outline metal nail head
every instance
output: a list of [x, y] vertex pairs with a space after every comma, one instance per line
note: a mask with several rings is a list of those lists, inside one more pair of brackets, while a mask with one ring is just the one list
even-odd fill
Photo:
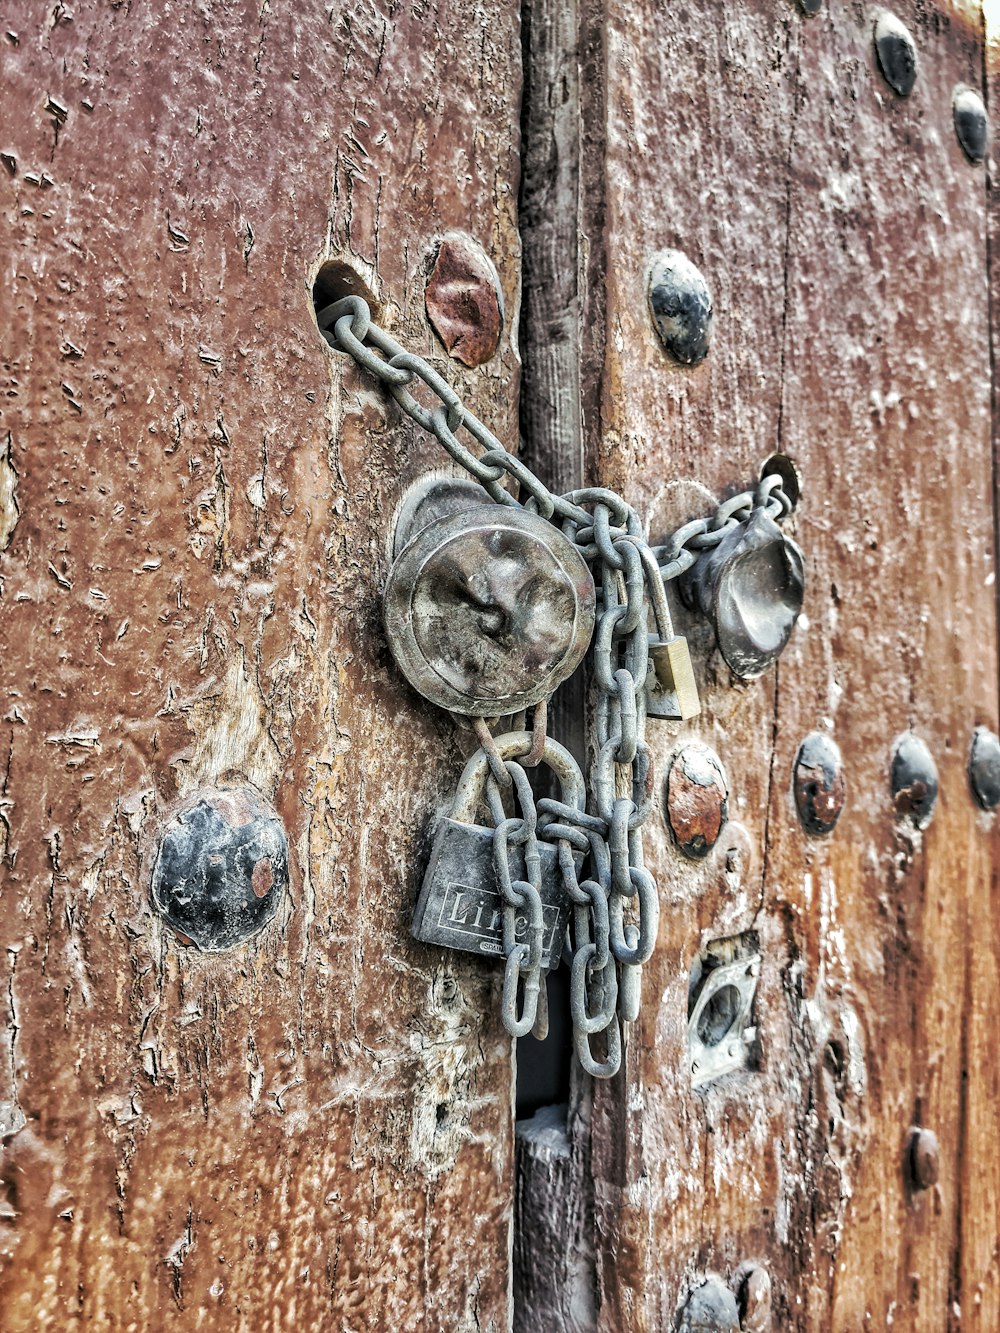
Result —
[[696, 366], [706, 357], [710, 345], [713, 317], [712, 299], [705, 279], [697, 267], [679, 250], [667, 250], [656, 256], [651, 265], [648, 284], [648, 298], [654, 327], [665, 349], [674, 360], [684, 366]]
[[202, 788], [189, 797], [167, 823], [160, 837], [152, 878], [152, 902], [183, 941], [205, 952], [216, 952], [236, 946], [260, 932], [275, 915], [288, 882], [288, 850], [286, 834], [279, 816], [258, 791], [247, 784]]
[[908, 1148], [908, 1161], [911, 1179], [914, 1187], [918, 1190], [925, 1190], [932, 1187], [939, 1179], [940, 1151], [938, 1139], [932, 1130], [922, 1127], [914, 1127], [911, 1131]]
[[909, 96], [915, 84], [917, 72], [917, 55], [915, 45], [908, 30], [896, 15], [888, 11], [883, 11], [875, 22], [874, 37], [877, 57], [885, 79], [897, 94], [903, 97]]
[[955, 89], [953, 97], [953, 115], [955, 130], [958, 141], [969, 160], [975, 164], [982, 162], [986, 154], [988, 139], [988, 122], [985, 106], [980, 95], [971, 88], [961, 85]]
[[898, 737], [894, 745], [891, 763], [891, 787], [897, 816], [919, 830], [925, 829], [931, 821], [938, 796], [939, 784], [937, 767], [927, 745], [912, 732], [907, 732]]
[[801, 822], [808, 833], [819, 836], [829, 834], [838, 822], [844, 806], [846, 789], [841, 752], [831, 737], [824, 732], [812, 732], [802, 741], [794, 765], [793, 787], [796, 805]]
[[974, 730], [968, 767], [970, 784], [976, 800], [982, 809], [992, 812], [1000, 802], [1000, 737], [986, 727], [980, 726]]
[[668, 824], [677, 847], [686, 856], [692, 859], [704, 859], [716, 844], [728, 816], [728, 783], [723, 766], [715, 752], [701, 742], [691, 742], [678, 751], [671, 762], [666, 781], [666, 807]]

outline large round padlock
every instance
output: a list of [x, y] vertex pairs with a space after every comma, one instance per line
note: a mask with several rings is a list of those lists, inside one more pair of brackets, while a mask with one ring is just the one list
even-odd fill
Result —
[[777, 659], [787, 644], [803, 604], [805, 579], [803, 553], [782, 531], [763, 506], [753, 510], [748, 520], [727, 533], [718, 545], [705, 551], [679, 580], [681, 596], [689, 606], [700, 611], [712, 622], [720, 652], [733, 673], [744, 680], [758, 677]]
[[441, 517], [419, 531], [403, 549], [390, 570], [384, 597], [385, 630], [397, 665], [415, 689], [436, 705], [463, 715], [491, 717], [511, 714], [547, 699], [580, 663], [590, 642], [595, 622], [595, 588], [593, 578], [577, 548], [560, 530], [530, 511], [486, 504]]

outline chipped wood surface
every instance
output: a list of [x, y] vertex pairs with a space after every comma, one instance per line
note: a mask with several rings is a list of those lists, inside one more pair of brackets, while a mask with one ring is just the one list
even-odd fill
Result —
[[[704, 628], [689, 627], [706, 710], [695, 722], [659, 730], [660, 761], [690, 735], [714, 746], [730, 775], [730, 830], [744, 846], [736, 876], [718, 855], [697, 866], [681, 858], [661, 826], [652, 833], [663, 908], [657, 953], [644, 978], [644, 1010], [629, 1045], [626, 1078], [596, 1088], [589, 1143], [597, 1202], [597, 1327], [622, 1333], [670, 1328], [687, 1291], [709, 1269], [731, 1277], [746, 1260], [763, 1261], [773, 1278], [773, 1326], [785, 1329], [993, 1329], [1000, 1326], [997, 1201], [1000, 1166], [984, 1126], [995, 1123], [996, 1059], [991, 1043], [999, 950], [989, 911], [998, 848], [994, 819], [976, 811], [965, 770], [974, 726], [996, 726], [997, 686], [990, 436], [990, 346], [984, 178], [957, 145], [950, 115], [953, 86], [982, 83], [980, 25], [922, 4], [897, 7], [919, 48], [918, 82], [909, 100], [896, 98], [875, 69], [868, 9], [827, 3], [816, 20], [773, 4], [687, 7], [682, 21], [665, 23], [653, 2], [607, 8], [602, 77], [582, 87], [604, 110], [583, 175], [603, 182], [602, 210], [589, 216], [589, 242], [602, 250], [606, 283], [587, 294], [608, 327], [599, 409], [586, 419], [591, 471], [648, 513], [654, 537], [697, 505], [670, 481], [690, 479], [718, 493], [743, 487], [775, 450], [793, 458], [804, 494], [792, 531], [808, 559], [806, 612], [777, 670], [746, 686], [732, 681]], [[753, 931], [764, 958], [758, 994], [759, 1068], [692, 1093], [685, 1057], [688, 974], [708, 941]], [[663, 358], [645, 310], [644, 276], [652, 254], [680, 247], [706, 273], [716, 307], [712, 352], [702, 367], [685, 372]], [[831, 732], [843, 752], [848, 802], [828, 839], [806, 837], [796, 818], [791, 772], [800, 741], [817, 727]], [[893, 739], [911, 727], [930, 745], [942, 779], [936, 816], [925, 833], [909, 832], [894, 819], [888, 772]], [[931, 1190], [910, 1190], [903, 1159], [911, 1124], [932, 1125], [941, 1143], [941, 1175]]]
[[[549, 1110], [521, 1133], [514, 1183], [509, 1045], [497, 1021], [497, 973], [410, 943], [407, 921], [430, 823], [461, 762], [450, 727], [398, 680], [378, 622], [392, 513], [406, 484], [442, 459], [363, 376], [327, 351], [314, 328], [310, 287], [325, 260], [351, 266], [398, 337], [433, 360], [508, 445], [517, 444], [519, 17], [516, 5], [452, 0], [392, 6], [231, 5], [221, 13], [82, 3], [44, 13], [24, 0], [5, 19], [2, 171], [7, 305], [0, 449], [0, 842], [7, 1012], [0, 1034], [2, 1327], [431, 1329], [659, 1333], [706, 1271], [734, 1280], [754, 1260], [771, 1273], [774, 1329], [815, 1330], [1000, 1328], [995, 1028], [1000, 952], [991, 924], [998, 849], [994, 818], [975, 810], [964, 769], [975, 725], [998, 726], [986, 192], [951, 129], [951, 89], [983, 79], [978, 10], [900, 3], [920, 57], [913, 95], [899, 100], [877, 72], [868, 8], [827, 1], [814, 20], [791, 4], [698, 5], [665, 19], [657, 0], [526, 3], [524, 427], [532, 460], [551, 484], [619, 487], [661, 533], [713, 497], [745, 486], [776, 449], [794, 459], [804, 494], [792, 531], [807, 557], [807, 611], [778, 669], [748, 685], [732, 681], [704, 628], [685, 617], [706, 707], [696, 722], [655, 726], [661, 782], [681, 742], [711, 744], [727, 771], [729, 820], [709, 857], [684, 858], [661, 819], [649, 836], [664, 911], [623, 1078], [573, 1089], [568, 1124]], [[149, 907], [156, 832], [186, 794], [237, 775], [275, 802], [289, 835], [292, 886], [276, 922], [252, 945], [217, 957], [183, 948]], [[761, 953], [756, 1066], [694, 1091], [685, 1055], [689, 974], [702, 950], [743, 933]], [[444, 235], [467, 232], [497, 269], [504, 315], [498, 354], [474, 371], [446, 358], [427, 323], [424, 290]], [[716, 302], [712, 350], [693, 371], [667, 361], [646, 314], [645, 271], [655, 252], [681, 248], [704, 272]], [[807, 837], [797, 819], [792, 771], [801, 740], [819, 729], [844, 755], [845, 811], [828, 838]], [[942, 782], [935, 820], [920, 834], [897, 822], [888, 785], [892, 742], [910, 728], [930, 745]], [[931, 1126], [939, 1142], [938, 1181], [915, 1192], [903, 1170], [912, 1125]], [[512, 1222], [516, 1311], [508, 1301]]]
[[[2, 1328], [125, 1328], [502, 1329], [507, 1326], [512, 1137], [510, 1047], [496, 1016], [496, 973], [411, 943], [407, 917], [431, 816], [462, 762], [450, 727], [400, 685], [388, 659], [378, 616], [391, 516], [406, 482], [439, 459], [359, 373], [324, 347], [312, 316], [311, 287], [320, 263], [339, 256], [374, 284], [384, 321], [445, 370], [507, 443], [516, 445], [517, 359], [509, 320], [496, 358], [474, 375], [449, 362], [425, 321], [422, 287], [442, 233], [469, 230], [500, 272], [505, 310], [517, 312], [518, 14], [508, 5], [448, 0], [399, 7], [362, 4], [111, 5], [83, 0], [71, 10], [20, 3], [5, 12], [3, 50], [4, 403], [0, 443], [0, 653], [3, 671], [0, 784], [5, 1017], [0, 1075], [4, 1147]], [[211, 957], [181, 946], [149, 907], [150, 860], [159, 827], [180, 795], [235, 773], [273, 799], [289, 835], [292, 886], [275, 922], [251, 946]]]

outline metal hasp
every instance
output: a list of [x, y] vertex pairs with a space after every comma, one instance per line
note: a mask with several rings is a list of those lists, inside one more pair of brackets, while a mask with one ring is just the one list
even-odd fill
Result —
[[726, 1074], [748, 1068], [748, 1049], [756, 1042], [756, 1029], [749, 1024], [761, 965], [761, 955], [754, 954], [729, 962], [715, 962], [711, 957], [700, 959], [701, 972], [694, 982], [688, 1020], [688, 1056], [693, 1088], [699, 1088]]
[[710, 344], [713, 316], [712, 300], [706, 281], [698, 268], [681, 251], [669, 250], [656, 255], [651, 265], [648, 282], [648, 299], [654, 327], [665, 349], [675, 361], [686, 366], [696, 366], [706, 357]]
[[[435, 834], [431, 856], [414, 911], [412, 934], [425, 943], [502, 959], [505, 951], [502, 936], [503, 903], [494, 860], [495, 829], [475, 823], [479, 811], [485, 804], [490, 761], [482, 751], [475, 752], [462, 773], [450, 815], [442, 819]], [[539, 841], [541, 876], [540, 885], [543, 931], [541, 964], [545, 968], [558, 965], [570, 908], [554, 843]], [[571, 755], [553, 740], [546, 739], [541, 759], [559, 778], [562, 803], [582, 812], [586, 801], [582, 775]], [[497, 751], [504, 760], [528, 754], [533, 738], [529, 732], [515, 732], [496, 738]], [[524, 854], [520, 847], [507, 844], [511, 880], [525, 880]], [[527, 915], [520, 911], [515, 922], [515, 936], [520, 941], [527, 931]]]
[[728, 783], [722, 764], [715, 752], [701, 742], [692, 742], [680, 749], [672, 759], [666, 781], [666, 805], [667, 821], [676, 846], [686, 856], [695, 860], [705, 858], [715, 846], [728, 817]]
[[204, 789], [195, 792], [167, 823], [160, 837], [152, 878], [152, 903], [184, 941], [206, 952], [217, 952], [239, 945], [259, 932], [274, 917], [288, 882], [288, 847], [284, 828], [276, 812], [252, 786], [242, 785]]
[[414, 688], [434, 704], [464, 715], [495, 717], [511, 714], [547, 699], [584, 658], [594, 630], [596, 597], [593, 578], [577, 548], [557, 528], [531, 512], [488, 504], [441, 517], [415, 534], [390, 569], [384, 596], [386, 634], [396, 663]]
[[891, 787], [897, 816], [919, 830], [925, 829], [931, 821], [938, 796], [939, 784], [937, 767], [927, 745], [912, 732], [907, 732], [898, 737], [893, 747], [891, 766]]
[[886, 81], [898, 95], [905, 97], [911, 93], [915, 83], [917, 72], [917, 57], [915, 45], [909, 32], [897, 16], [888, 11], [883, 11], [876, 20], [874, 30], [874, 41], [879, 64]]
[[829, 834], [837, 824], [844, 806], [846, 791], [842, 757], [839, 748], [829, 735], [822, 732], [811, 732], [801, 743], [795, 760], [793, 774], [793, 790], [797, 810], [803, 826], [808, 833], [818, 836]]
[[992, 811], [1000, 804], [1000, 738], [987, 727], [976, 727], [973, 734], [968, 767], [970, 785], [977, 802], [983, 810]]
[[770, 667], [786, 647], [803, 605], [805, 584], [804, 560], [800, 548], [781, 529], [763, 506], [757, 506], [746, 521], [733, 527], [715, 546], [706, 550], [678, 580], [681, 595], [688, 606], [701, 612], [711, 621], [721, 654], [734, 675], [745, 680], [755, 679]]
[[678, 1333], [740, 1333], [740, 1323], [739, 1312], [735, 1295], [720, 1277], [714, 1274], [708, 1274], [703, 1284], [691, 1292], [681, 1313], [677, 1326]]
[[981, 97], [977, 92], [966, 86], [960, 85], [955, 90], [953, 96], [953, 117], [956, 135], [959, 143], [969, 160], [975, 164], [982, 162], [985, 157], [988, 143], [988, 121], [985, 106]]

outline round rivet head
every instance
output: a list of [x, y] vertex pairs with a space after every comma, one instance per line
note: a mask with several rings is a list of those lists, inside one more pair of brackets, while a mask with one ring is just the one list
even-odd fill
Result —
[[492, 359], [498, 349], [503, 320], [497, 275], [493, 265], [482, 248], [470, 238], [456, 233], [441, 240], [425, 293], [425, 303], [429, 321], [451, 357], [469, 367], [476, 367]]
[[921, 1127], [914, 1127], [910, 1134], [907, 1153], [909, 1173], [913, 1186], [920, 1191], [931, 1188], [939, 1178], [940, 1152], [938, 1139], [932, 1130]]
[[891, 765], [891, 787], [897, 816], [919, 830], [925, 829], [932, 820], [939, 789], [938, 772], [933, 758], [926, 744], [911, 731], [900, 736], [894, 744]]
[[708, 1275], [703, 1285], [695, 1289], [689, 1297], [682, 1312], [678, 1327], [679, 1333], [740, 1333], [739, 1313], [735, 1295], [717, 1275]]
[[917, 52], [910, 33], [896, 15], [885, 10], [876, 21], [874, 31], [875, 46], [880, 67], [886, 80], [896, 93], [904, 97], [909, 95], [914, 87], [917, 71]]
[[988, 137], [988, 121], [985, 107], [981, 96], [970, 87], [960, 86], [955, 89], [953, 97], [953, 115], [956, 135], [963, 150], [971, 162], [980, 163], [986, 155]]
[[679, 750], [672, 760], [667, 776], [666, 803], [668, 824], [678, 849], [691, 859], [701, 859], [707, 856], [717, 842], [728, 817], [728, 783], [721, 761], [710, 748], [699, 742], [692, 742]]
[[826, 835], [832, 831], [841, 815], [845, 799], [845, 783], [842, 757], [838, 746], [826, 733], [812, 732], [803, 740], [795, 760], [793, 781], [794, 795], [799, 816], [806, 831], [815, 835]]
[[739, 1287], [738, 1300], [740, 1319], [740, 1326], [742, 1333], [768, 1333], [771, 1327], [772, 1299], [772, 1285], [770, 1276], [767, 1270], [760, 1266], [753, 1266], [746, 1270]]
[[185, 942], [209, 953], [235, 947], [259, 932], [274, 917], [288, 882], [288, 853], [286, 833], [276, 812], [255, 789], [246, 784], [200, 789], [185, 800], [166, 825], [160, 837], [152, 877], [152, 903]]
[[975, 799], [983, 810], [992, 811], [1000, 804], [1000, 738], [986, 727], [977, 727], [973, 734], [969, 763], [969, 780]]
[[654, 326], [663, 346], [673, 359], [685, 366], [695, 366], [705, 358], [710, 344], [713, 315], [712, 301], [706, 281], [696, 266], [681, 251], [669, 250], [657, 255], [651, 266], [648, 287], [648, 298]]
[[557, 529], [533, 513], [487, 504], [444, 516], [417, 532], [391, 567], [384, 598], [385, 629], [394, 658], [411, 685], [434, 704], [464, 715], [494, 717], [516, 712], [548, 698], [584, 657], [594, 628], [596, 595], [593, 579], [576, 546]]

